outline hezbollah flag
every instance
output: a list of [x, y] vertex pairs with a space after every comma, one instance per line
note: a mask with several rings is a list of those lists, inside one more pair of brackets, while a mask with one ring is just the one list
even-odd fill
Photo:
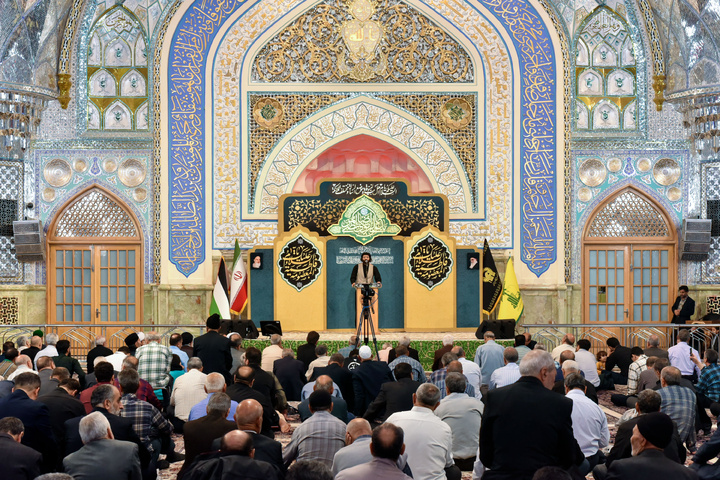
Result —
[[247, 304], [248, 298], [247, 271], [242, 256], [242, 252], [236, 238], [234, 253], [233, 268], [231, 279], [230, 292], [230, 311], [235, 314], [239, 314], [243, 311]]
[[210, 315], [218, 314], [221, 319], [230, 319], [230, 306], [228, 297], [227, 274], [224, 259], [221, 258], [217, 279], [215, 283], [210, 309]]
[[484, 242], [483, 257], [483, 312], [488, 315], [492, 313], [500, 302], [502, 291], [502, 283], [486, 238]]
[[507, 263], [504, 287], [498, 313], [498, 319], [513, 319], [518, 322], [524, 310], [524, 305], [515, 273], [512, 258], [510, 258]]

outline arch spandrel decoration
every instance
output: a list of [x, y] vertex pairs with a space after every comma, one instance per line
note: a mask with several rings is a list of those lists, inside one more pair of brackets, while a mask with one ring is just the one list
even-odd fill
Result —
[[129, 213], [110, 195], [99, 188], [92, 188], [80, 194], [73, 200], [69, 201], [67, 207], [61, 212], [50, 230], [50, 239], [102, 238], [111, 237], [115, 238], [138, 239], [140, 236], [137, 224]]
[[672, 236], [664, 215], [648, 200], [633, 189], [629, 188], [624, 190], [611, 199], [594, 215], [586, 233], [586, 238], [638, 237], [657, 237], [666, 238]]
[[[468, 22], [456, 12], [466, 10], [482, 15], [488, 12], [496, 18], [492, 22], [506, 32], [514, 47], [518, 66], [507, 69], [519, 85], [520, 138], [508, 137], [511, 152], [513, 143], [519, 145], [520, 167], [520, 248], [522, 260], [533, 273], [540, 276], [557, 260], [557, 236], [558, 224], [556, 171], [557, 141], [557, 89], [556, 52], [552, 34], [533, 4], [518, 0], [481, 0], [478, 7], [472, 2], [450, 0], [445, 2], [430, 1], [431, 7], [442, 14], [447, 11], [462, 24]], [[169, 103], [169, 205], [169, 258], [182, 274], [189, 276], [204, 262], [208, 248], [205, 244], [206, 212], [205, 164], [207, 157], [204, 145], [218, 142], [205, 142], [206, 125], [201, 102], [207, 97], [203, 75], [208, 59], [208, 50], [227, 19], [237, 13], [236, 18], [247, 14], [255, 32], [260, 33], [284, 13], [297, 6], [294, 2], [264, 2], [260, 4], [223, 3], [218, 0], [195, 1], [188, 9], [176, 28], [168, 61], [168, 91], [174, 101]], [[464, 32], [469, 39], [473, 26], [469, 24]], [[220, 74], [214, 73], [213, 79], [218, 82]], [[236, 62], [235, 73], [242, 74]], [[470, 228], [485, 229], [481, 224]], [[195, 145], [195, 149], [188, 149], [186, 145]]]
[[302, 15], [268, 41], [254, 57], [250, 82], [265, 83], [304, 83], [328, 82], [353, 83], [359, 82], [410, 83], [473, 83], [474, 69], [472, 59], [463, 46], [426, 16], [408, 4], [399, 0], [329, 0]]

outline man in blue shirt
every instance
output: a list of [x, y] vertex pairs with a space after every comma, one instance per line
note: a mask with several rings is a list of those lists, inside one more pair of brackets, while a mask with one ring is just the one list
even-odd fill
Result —
[[504, 366], [504, 361], [503, 356], [504, 348], [495, 342], [495, 334], [491, 331], [484, 332], [484, 341], [486, 342], [477, 349], [474, 361], [481, 367], [481, 392], [483, 397], [486, 395], [492, 374], [495, 370]]
[[180, 361], [184, 369], [187, 370], [187, 363], [189, 359], [188, 354], [181, 349], [182, 343], [183, 343], [182, 334], [175, 333], [171, 335], [169, 343], [172, 354], [180, 356]]

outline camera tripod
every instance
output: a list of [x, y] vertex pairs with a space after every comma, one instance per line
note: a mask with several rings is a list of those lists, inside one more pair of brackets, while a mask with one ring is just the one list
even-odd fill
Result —
[[378, 355], [377, 340], [371, 314], [375, 313], [373, 306], [377, 300], [377, 296], [373, 302], [371, 297], [375, 296], [375, 292], [372, 288], [381, 288], [375, 283], [371, 284], [355, 284], [355, 288], [359, 289], [362, 296], [362, 308], [358, 318], [356, 336], [356, 342], [355, 347], [359, 348], [361, 333], [363, 337], [365, 346], [369, 343], [370, 336], [371, 334], [376, 356]]

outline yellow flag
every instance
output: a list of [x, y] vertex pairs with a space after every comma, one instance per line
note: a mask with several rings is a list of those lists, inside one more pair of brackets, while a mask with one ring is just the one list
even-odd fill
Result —
[[499, 319], [513, 319], [517, 322], [520, 318], [524, 309], [524, 305], [515, 273], [512, 258], [510, 258], [507, 264], [504, 282], [504, 286], [497, 317]]

